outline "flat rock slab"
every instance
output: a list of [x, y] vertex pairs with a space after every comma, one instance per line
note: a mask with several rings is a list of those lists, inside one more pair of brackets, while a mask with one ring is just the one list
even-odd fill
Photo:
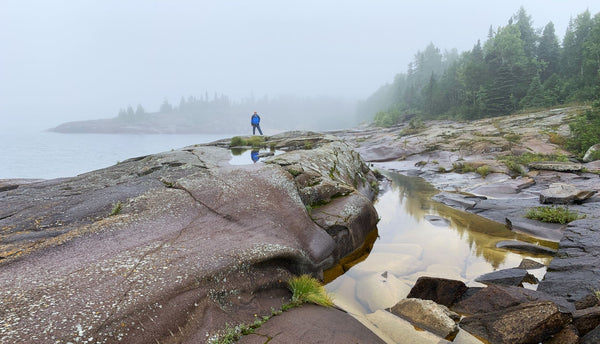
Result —
[[244, 344], [267, 344], [312, 343], [335, 344], [361, 343], [384, 344], [383, 340], [368, 330], [357, 320], [347, 313], [337, 309], [305, 304], [298, 308], [292, 309], [272, 318], [255, 331], [255, 334], [248, 335], [241, 338], [237, 343]]
[[578, 163], [562, 162], [548, 161], [540, 161], [538, 162], [532, 162], [528, 164], [529, 168], [541, 170], [548, 170], [562, 172], [579, 172], [583, 169], [583, 165]]
[[594, 190], [582, 190], [573, 185], [565, 183], [553, 183], [546, 189], [540, 192], [539, 199], [541, 204], [566, 204], [574, 202], [576, 203], [580, 203], [592, 197], [598, 191]]
[[496, 271], [482, 275], [476, 278], [475, 281], [486, 284], [492, 284], [510, 286], [519, 286], [527, 278], [529, 274], [526, 270], [514, 268], [501, 270]]
[[204, 343], [209, 336], [231, 324], [252, 323], [254, 314], [264, 314], [278, 308], [290, 298], [285, 281], [295, 274], [308, 273], [318, 276], [340, 258], [338, 253], [353, 251], [354, 241], [335, 238], [312, 220], [300, 195], [296, 177], [286, 168], [293, 165], [329, 184], [345, 184], [344, 190], [351, 190], [353, 202], [343, 195], [334, 198], [339, 211], [347, 198], [348, 210], [339, 216], [347, 218], [348, 236], [356, 235], [358, 248], [364, 225], [374, 231], [377, 216], [369, 199], [375, 178], [356, 152], [343, 142], [301, 132], [301, 136], [278, 135], [279, 140], [300, 143], [310, 139], [314, 149], [288, 152], [258, 163], [238, 166], [229, 164], [231, 150], [215, 146], [192, 146], [167, 152], [129, 159], [114, 166], [69, 178], [32, 182], [2, 183], [0, 214], [0, 342], [13, 343], [151, 343], [159, 342]]
[[545, 254], [550, 255], [556, 254], [557, 250], [542, 246], [514, 240], [508, 240], [506, 241], [501, 241], [495, 244], [497, 248], [502, 248], [511, 250], [541, 254]]

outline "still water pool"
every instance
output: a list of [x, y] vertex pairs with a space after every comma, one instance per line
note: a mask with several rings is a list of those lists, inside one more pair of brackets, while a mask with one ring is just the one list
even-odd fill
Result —
[[[495, 247], [496, 243], [503, 240], [519, 240], [555, 248], [557, 243], [545, 242], [510, 231], [505, 226], [472, 214], [453, 209], [430, 199], [437, 191], [429, 184], [420, 178], [408, 177], [396, 173], [385, 172], [391, 183], [385, 184], [375, 204], [380, 218], [378, 225], [378, 236], [364, 261], [346, 263], [330, 271], [325, 277], [330, 280], [325, 289], [332, 295], [337, 306], [345, 310], [376, 331], [381, 331], [383, 310], [394, 305], [406, 296], [419, 277], [424, 276], [440, 277], [464, 281], [469, 286], [484, 286], [474, 281], [478, 276], [496, 270], [518, 266], [525, 257], [547, 265], [551, 258], [543, 255], [513, 252]], [[406, 324], [402, 341], [419, 343], [436, 342], [441, 339], [422, 331], [418, 331]], [[530, 271], [539, 278], [543, 276], [545, 268]], [[335, 271], [346, 271], [340, 276], [335, 278]]]

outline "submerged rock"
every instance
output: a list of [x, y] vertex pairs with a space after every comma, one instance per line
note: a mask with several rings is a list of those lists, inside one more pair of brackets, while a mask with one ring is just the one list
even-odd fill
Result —
[[514, 268], [491, 272], [483, 275], [482, 275], [475, 279], [475, 281], [486, 284], [491, 284], [511, 286], [519, 286], [528, 279], [534, 278], [526, 270]]
[[514, 240], [507, 240], [496, 243], [496, 248], [501, 248], [524, 252], [527, 252], [539, 254], [544, 254], [551, 255], [556, 254], [556, 250], [542, 246]]

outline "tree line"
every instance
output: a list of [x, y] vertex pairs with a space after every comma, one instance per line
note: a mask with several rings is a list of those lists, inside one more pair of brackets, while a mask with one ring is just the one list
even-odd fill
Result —
[[125, 125], [132, 123], [148, 123], [160, 119], [162, 123], [170, 121], [184, 127], [188, 130], [200, 132], [220, 132], [235, 133], [248, 131], [251, 114], [256, 110], [262, 117], [263, 129], [268, 128], [269, 132], [291, 130], [323, 130], [347, 128], [358, 124], [358, 118], [354, 115], [356, 107], [356, 101], [340, 98], [323, 96], [305, 97], [283, 95], [272, 97], [266, 96], [258, 98], [250, 97], [239, 100], [232, 100], [226, 95], [216, 93], [212, 96], [206, 93], [199, 97], [193, 96], [181, 97], [179, 103], [173, 104], [164, 99], [157, 112], [147, 112], [142, 105], [138, 105], [135, 109], [131, 106], [119, 110], [117, 119]]
[[530, 17], [522, 6], [509, 20], [506, 26], [495, 28], [490, 27], [485, 43], [476, 42], [471, 50], [460, 54], [455, 50], [443, 53], [431, 43], [415, 55], [406, 72], [396, 75], [392, 82], [383, 86], [358, 106], [358, 113], [365, 118], [374, 118], [375, 125], [390, 126], [416, 115], [424, 119], [447, 118], [466, 120], [505, 115], [524, 109], [549, 107], [561, 104], [590, 102], [600, 97], [600, 13], [592, 17], [588, 10], [571, 19], [561, 44], [555, 32], [554, 24], [550, 22], [541, 29], [535, 30]]

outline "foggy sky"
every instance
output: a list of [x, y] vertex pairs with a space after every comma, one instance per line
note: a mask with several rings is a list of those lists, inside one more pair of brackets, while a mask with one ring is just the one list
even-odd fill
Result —
[[106, 0], [100, 1], [0, 0], [0, 119], [4, 128], [23, 123], [45, 128], [67, 121], [114, 117], [120, 108], [141, 104], [149, 111], [156, 111], [165, 98], [177, 105], [180, 97], [219, 93], [235, 98], [286, 95], [315, 96], [320, 95], [364, 99], [400, 72], [404, 72], [418, 50], [423, 50], [431, 42], [443, 51], [455, 48], [460, 52], [470, 50], [478, 39], [485, 40], [490, 26], [504, 26], [521, 5], [533, 19], [535, 28], [541, 28], [552, 20], [560, 40], [564, 35], [569, 19], [589, 9], [593, 16], [600, 11], [600, 1], [594, 0], [474, 1], [353, 1], [209, 0], [199, 1], [167, 0]]

